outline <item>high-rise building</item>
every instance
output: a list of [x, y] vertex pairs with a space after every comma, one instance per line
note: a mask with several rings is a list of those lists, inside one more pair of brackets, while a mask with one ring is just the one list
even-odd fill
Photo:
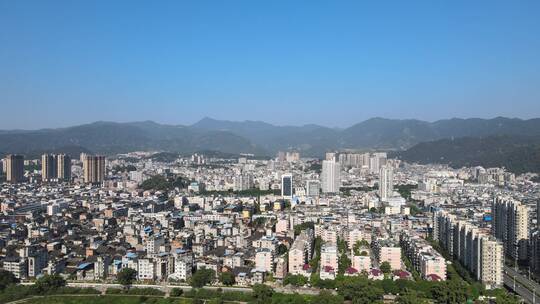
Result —
[[56, 154], [58, 155], [50, 154], [43, 154], [41, 159], [42, 173], [42, 181], [44, 182], [59, 181], [57, 182], [68, 181], [71, 179], [71, 158], [64, 154]]
[[233, 179], [233, 190], [236, 191], [243, 191], [248, 190], [253, 188], [253, 176], [249, 174], [242, 174], [235, 176]]
[[289, 162], [296, 162], [300, 160], [300, 153], [298, 152], [287, 152], [286, 155], [286, 161]]
[[49, 182], [57, 179], [57, 159], [55, 155], [51, 154], [43, 154], [41, 158], [42, 176], [42, 181], [47, 182]]
[[325, 156], [325, 160], [330, 161], [335, 161], [339, 160], [336, 158], [338, 157], [336, 152], [326, 152]]
[[379, 172], [380, 168], [386, 164], [387, 156], [387, 154], [383, 152], [378, 152], [380, 153], [373, 153], [370, 157], [368, 167], [369, 165], [369, 172], [373, 174], [375, 174]]
[[286, 160], [286, 153], [282, 151], [279, 151], [277, 155], [277, 158], [276, 158], [278, 162], [285, 162]]
[[473, 274], [476, 279], [482, 282], [487, 289], [496, 288], [500, 288], [503, 284], [504, 254], [503, 243], [487, 233], [475, 226], [475, 224], [464, 221], [458, 221], [454, 215], [442, 210], [438, 210], [434, 212], [433, 227], [433, 237], [448, 254], [461, 262], [466, 269]]
[[540, 278], [540, 230], [537, 230], [532, 233], [531, 237], [530, 246], [530, 254], [531, 252], [529, 263], [532, 272], [536, 278]]
[[24, 181], [24, 157], [21, 155], [11, 154], [6, 156], [5, 160], [6, 164], [6, 181], [12, 183], [18, 183]]
[[385, 201], [389, 198], [393, 196], [393, 168], [389, 166], [384, 166], [380, 168], [379, 185], [379, 196], [381, 200], [381, 201]]
[[506, 197], [499, 196], [494, 198], [492, 205], [492, 234], [503, 243], [506, 254], [516, 260], [518, 259], [523, 261], [527, 259], [528, 257], [529, 221], [528, 207], [519, 201]]
[[324, 160], [322, 163], [321, 184], [323, 193], [338, 193], [339, 191], [341, 181], [340, 176], [340, 164], [334, 160]]
[[65, 154], [59, 154], [55, 157], [57, 157], [57, 177], [58, 181], [71, 181], [71, 157]]
[[292, 174], [288, 173], [289, 174], [284, 174], [282, 175], [281, 192], [283, 198], [292, 198], [293, 192], [293, 185]]
[[316, 180], [308, 180], [306, 183], [306, 195], [310, 197], [315, 197], [319, 196], [321, 184], [320, 185], [320, 181]]
[[84, 155], [83, 162], [84, 183], [98, 184], [103, 182], [105, 177], [105, 157], [100, 155], [95, 156], [91, 155]]

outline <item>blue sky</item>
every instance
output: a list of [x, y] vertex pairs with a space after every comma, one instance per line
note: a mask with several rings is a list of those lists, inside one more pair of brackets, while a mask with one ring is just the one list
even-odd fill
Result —
[[190, 124], [205, 116], [231, 120], [261, 120], [277, 124], [299, 125], [309, 123], [344, 127], [374, 116], [393, 118], [416, 118], [430, 121], [454, 117], [488, 117], [503, 116], [527, 118], [540, 116], [540, 1], [196, 1], [22, 1], [0, 0], [0, 111], [11, 113], [0, 118], [0, 129], [58, 127], [103, 120], [114, 121], [152, 120], [172, 124]]

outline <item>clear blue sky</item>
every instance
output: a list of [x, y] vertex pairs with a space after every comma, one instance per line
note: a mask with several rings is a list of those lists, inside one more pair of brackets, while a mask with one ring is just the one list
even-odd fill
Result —
[[293, 124], [316, 123], [329, 126], [347, 126], [371, 117], [437, 119], [455, 117], [486, 117], [503, 116], [527, 118], [540, 116], [540, 1], [371, 1], [235, 1], [98, 1], [94, 0], [46, 1], [0, 0], [0, 113], [0, 129], [53, 127], [66, 126], [99, 120], [120, 121], [154, 120], [161, 123], [190, 124], [205, 116], [233, 120], [262, 120], [277, 124]]

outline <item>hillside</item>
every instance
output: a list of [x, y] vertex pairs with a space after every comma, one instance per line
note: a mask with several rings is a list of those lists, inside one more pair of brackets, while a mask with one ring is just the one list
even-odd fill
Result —
[[265, 154], [263, 150], [259, 149], [245, 138], [225, 131], [202, 131], [187, 127], [164, 125], [151, 122], [131, 123], [96, 122], [91, 124], [59, 129], [48, 129], [33, 131], [5, 131], [0, 133], [0, 151], [7, 153], [16, 153], [33, 154], [37, 152], [53, 152], [69, 146], [76, 146], [97, 153], [111, 154], [128, 152], [138, 150], [160, 150], [187, 153], [203, 150], [216, 150], [228, 153], [246, 153]]
[[495, 167], [506, 167], [509, 171], [517, 173], [532, 172], [540, 173], [540, 137], [506, 136], [490, 136], [482, 138], [467, 137], [454, 139], [445, 139], [417, 144], [405, 151], [397, 152], [393, 154], [401, 159], [411, 162], [425, 163], [443, 163], [448, 164], [453, 167], [472, 166]]
[[345, 129], [336, 129], [313, 124], [301, 126], [276, 126], [265, 122], [255, 121], [234, 122], [205, 118], [190, 126], [160, 124], [150, 121], [126, 123], [100, 122], [59, 129], [25, 130], [8, 130], [0, 131], [0, 150], [9, 153], [17, 153], [32, 154], [50, 151], [57, 151], [70, 147], [100, 153], [110, 154], [128, 152], [138, 150], [156, 150], [180, 153], [189, 153], [205, 150], [236, 154], [249, 153], [259, 156], [273, 156], [279, 150], [298, 150], [305, 156], [322, 157], [326, 151], [341, 149], [380, 149], [392, 151], [406, 150], [420, 143], [452, 138], [502, 136], [518, 137], [525, 136], [540, 136], [540, 119], [523, 120], [499, 117], [492, 119], [452, 119], [429, 122], [418, 120], [396, 120], [380, 118], [373, 118], [359, 123]]

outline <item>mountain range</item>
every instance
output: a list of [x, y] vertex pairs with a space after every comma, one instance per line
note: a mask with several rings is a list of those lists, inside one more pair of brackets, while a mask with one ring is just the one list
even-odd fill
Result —
[[300, 126], [278, 126], [259, 121], [250, 121], [236, 122], [204, 118], [192, 125], [167, 125], [149, 121], [125, 123], [107, 122], [98, 122], [65, 128], [33, 130], [0, 130], [0, 152], [11, 153], [38, 154], [44, 152], [54, 152], [69, 149], [74, 155], [78, 150], [107, 154], [121, 153], [139, 150], [154, 150], [185, 153], [207, 150], [228, 153], [247, 153], [270, 156], [281, 150], [296, 150], [307, 156], [321, 157], [328, 150], [345, 149], [404, 151], [421, 143], [426, 144], [446, 139], [450, 140], [460, 138], [483, 138], [496, 136], [519, 137], [521, 142], [527, 143], [527, 138], [540, 137], [540, 118], [524, 120], [515, 118], [498, 117], [491, 119], [481, 119], [477, 118], [463, 119], [454, 118], [432, 122], [411, 119], [403, 120], [376, 118], [369, 119], [344, 129], [333, 128], [312, 124]]
[[428, 142], [420, 143], [404, 151], [397, 151], [393, 153], [392, 157], [397, 157], [410, 162], [427, 163], [444, 163], [456, 168], [463, 167], [479, 166], [488, 167], [504, 167], [512, 172], [519, 173], [531, 172], [540, 173], [540, 137], [536, 136], [512, 136], [504, 135], [502, 136], [474, 137], [467, 137], [448, 139], [442, 139]]

